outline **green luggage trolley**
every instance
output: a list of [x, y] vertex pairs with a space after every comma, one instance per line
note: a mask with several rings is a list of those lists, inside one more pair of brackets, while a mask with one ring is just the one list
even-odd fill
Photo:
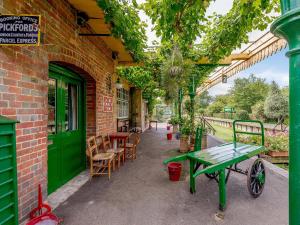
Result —
[[[264, 128], [262, 122], [254, 120], [235, 120], [233, 123], [233, 128], [234, 138], [233, 143], [228, 143], [218, 146], [202, 150], [198, 147], [195, 151], [165, 160], [164, 164], [171, 162], [175, 162], [189, 160], [190, 164], [190, 191], [192, 194], [196, 192], [195, 183], [195, 178], [204, 173], [208, 178], [216, 180], [219, 185], [219, 209], [224, 211], [226, 207], [226, 184], [231, 172], [237, 172], [247, 176], [247, 184], [249, 192], [252, 197], [256, 198], [260, 196], [264, 188], [266, 173], [264, 164], [259, 155], [265, 151], [264, 142]], [[246, 144], [237, 142], [237, 134], [257, 135], [261, 137], [261, 145]], [[258, 123], [260, 126], [260, 132], [250, 132], [237, 130], [236, 127], [237, 123]], [[238, 163], [251, 158], [258, 155], [258, 157], [246, 171], [238, 167]], [[199, 140], [199, 135], [195, 138]]]

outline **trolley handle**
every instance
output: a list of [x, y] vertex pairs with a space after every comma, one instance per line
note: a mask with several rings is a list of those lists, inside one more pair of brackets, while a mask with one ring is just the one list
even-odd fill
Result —
[[[241, 134], [256, 135], [261, 136], [261, 144], [263, 147], [265, 142], [264, 137], [264, 126], [262, 122], [258, 120], [234, 120], [233, 123], [234, 142], [235, 148], [236, 146], [237, 134]], [[255, 123], [260, 125], [260, 132], [253, 132], [241, 131], [237, 131], [236, 128], [236, 124], [239, 123]]]

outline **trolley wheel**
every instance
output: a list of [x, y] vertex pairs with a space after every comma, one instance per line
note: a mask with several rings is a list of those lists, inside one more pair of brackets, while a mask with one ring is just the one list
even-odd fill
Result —
[[[205, 173], [205, 176], [210, 179], [214, 179], [219, 175], [215, 172], [213, 173]], [[205, 165], [203, 165], [203, 169], [204, 169], [208, 166]]]
[[264, 187], [266, 174], [265, 169], [264, 163], [263, 163], [262, 159], [258, 158], [259, 159], [256, 159], [250, 167], [249, 166], [247, 177], [247, 185], [249, 193], [251, 194], [253, 198], [256, 198], [260, 196], [263, 191]]

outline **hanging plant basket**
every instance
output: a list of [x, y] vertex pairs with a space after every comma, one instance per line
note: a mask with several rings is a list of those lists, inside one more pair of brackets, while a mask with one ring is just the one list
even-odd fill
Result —
[[179, 66], [172, 66], [169, 71], [169, 75], [172, 77], [178, 76], [179, 75], [183, 73], [183, 68]]

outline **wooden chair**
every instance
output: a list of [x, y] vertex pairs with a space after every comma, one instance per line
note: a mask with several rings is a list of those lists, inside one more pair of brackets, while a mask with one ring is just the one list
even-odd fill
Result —
[[[128, 158], [132, 160], [136, 159], [137, 145], [139, 144], [140, 140], [139, 134], [137, 133], [132, 133], [130, 137], [130, 140], [134, 140], [132, 142], [126, 143], [126, 158]], [[121, 146], [124, 146], [124, 142], [123, 145]]]
[[[87, 143], [86, 155], [88, 156], [90, 164], [90, 178], [91, 178], [96, 175], [103, 175], [107, 174], [109, 179], [110, 179], [111, 173], [111, 168], [112, 166], [114, 171], [114, 154], [112, 153], [99, 153], [97, 147], [95, 136], [91, 136], [93, 137], [88, 138]], [[107, 173], [106, 171], [107, 168]]]
[[124, 165], [125, 159], [124, 148], [115, 147], [117, 148], [112, 147], [111, 142], [109, 136], [110, 135], [106, 135], [101, 137], [102, 139], [103, 147], [104, 151], [110, 153], [114, 153], [116, 155], [116, 159], [118, 163], [117, 165], [119, 169], [120, 167], [121, 160]]

